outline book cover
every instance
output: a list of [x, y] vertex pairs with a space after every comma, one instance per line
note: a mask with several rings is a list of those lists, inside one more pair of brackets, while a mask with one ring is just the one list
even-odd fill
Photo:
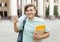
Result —
[[40, 34], [44, 34], [45, 26], [46, 28], [45, 24], [40, 24], [42, 25], [36, 25], [36, 32], [38, 32]]

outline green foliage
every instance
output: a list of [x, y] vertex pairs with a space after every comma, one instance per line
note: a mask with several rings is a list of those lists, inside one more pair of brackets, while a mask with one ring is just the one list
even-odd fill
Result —
[[54, 6], [54, 15], [57, 16], [58, 16], [58, 13], [57, 6]]
[[[54, 6], [54, 14], [56, 18], [58, 15], [58, 13], [57, 6]], [[46, 17], [48, 17], [49, 13], [49, 5], [48, 8], [46, 10]]]

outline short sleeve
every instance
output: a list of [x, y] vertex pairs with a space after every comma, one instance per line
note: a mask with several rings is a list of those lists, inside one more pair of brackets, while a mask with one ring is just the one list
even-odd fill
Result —
[[47, 28], [46, 27], [44, 32], [49, 32], [49, 29]]
[[44, 20], [46, 27], [44, 32], [49, 32], [49, 29], [47, 24]]
[[18, 22], [17, 24], [18, 30], [22, 30], [22, 24], [23, 26], [22, 22]]
[[26, 15], [22, 15], [24, 16], [19, 17], [18, 20], [19, 21], [23, 21], [25, 19]]
[[44, 19], [40, 18], [40, 23], [45, 25], [46, 26], [44, 32], [49, 32], [49, 29], [47, 23]]
[[17, 27], [18, 25], [18, 30], [22, 30], [23, 28], [22, 29], [23, 24], [23, 20], [24, 20], [26, 16], [25, 15], [21, 16], [18, 20]]

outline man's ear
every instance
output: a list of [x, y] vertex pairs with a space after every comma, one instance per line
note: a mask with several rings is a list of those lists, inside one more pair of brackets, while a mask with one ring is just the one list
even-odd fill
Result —
[[34, 12], [36, 16], [36, 9]]

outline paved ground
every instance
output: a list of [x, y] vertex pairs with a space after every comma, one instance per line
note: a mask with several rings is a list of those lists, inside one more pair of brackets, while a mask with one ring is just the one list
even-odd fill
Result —
[[3, 20], [1, 21], [0, 22], [0, 42], [16, 42], [17, 35], [18, 34], [14, 32], [13, 27], [13, 22], [12, 22], [9, 20]]
[[[13, 22], [9, 20], [4, 20], [0, 21], [0, 42], [16, 42], [17, 34], [19, 33], [15, 33], [13, 29]], [[48, 27], [50, 30], [50, 37], [46, 39], [43, 40], [43, 42], [60, 42], [60, 20], [58, 19], [52, 20], [48, 20], [47, 18], [46, 22], [47, 20]]]
[[44, 42], [60, 42], [60, 20], [56, 19], [57, 20], [45, 20], [47, 21], [48, 27], [50, 30], [50, 37], [49, 38], [44, 40]]

